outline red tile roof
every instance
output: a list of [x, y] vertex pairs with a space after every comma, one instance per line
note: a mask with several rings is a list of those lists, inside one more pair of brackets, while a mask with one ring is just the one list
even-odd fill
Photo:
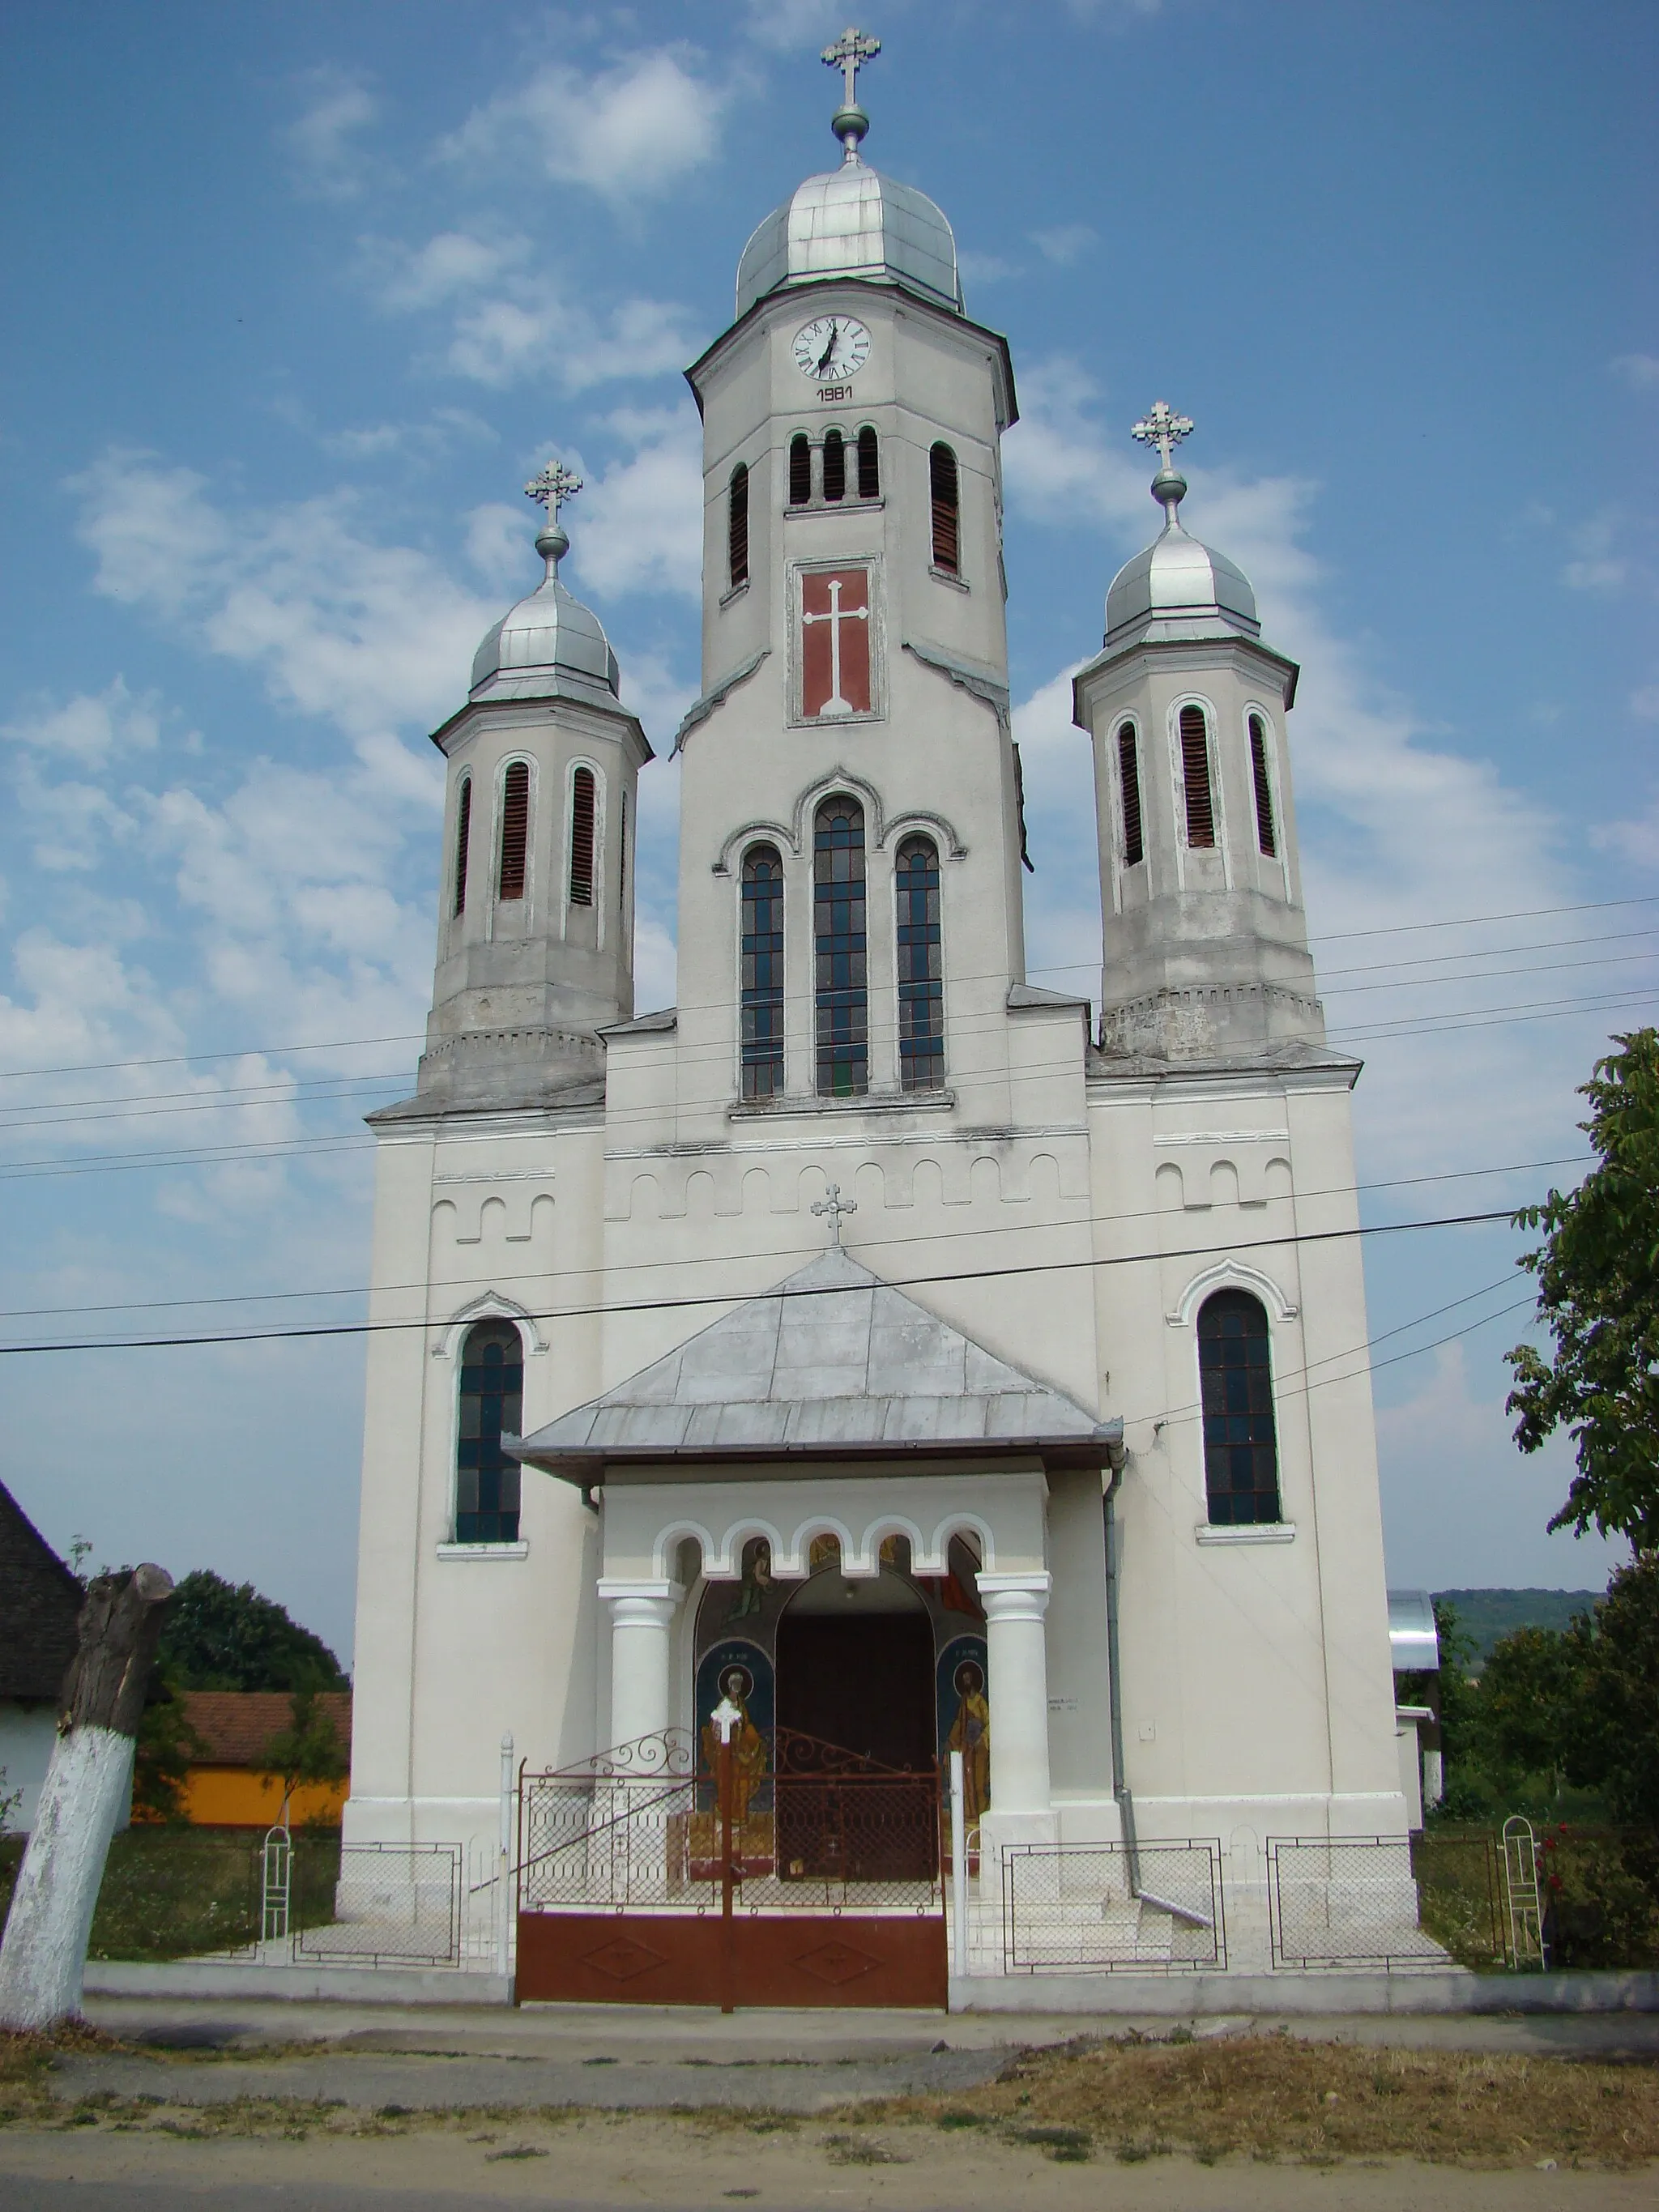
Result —
[[[184, 1694], [185, 1714], [208, 1748], [194, 1754], [192, 1764], [264, 1769], [266, 1748], [271, 1739], [291, 1726], [294, 1704], [289, 1692], [188, 1692]], [[351, 1692], [321, 1692], [316, 1703], [332, 1717], [335, 1732], [343, 1747], [349, 1752], [351, 1740]]]

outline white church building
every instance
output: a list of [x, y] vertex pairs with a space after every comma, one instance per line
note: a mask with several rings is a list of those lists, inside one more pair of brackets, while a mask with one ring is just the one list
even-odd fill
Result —
[[1302, 900], [1289, 735], [1298, 668], [1261, 630], [1249, 581], [1186, 529], [1175, 448], [1192, 425], [1160, 403], [1134, 430], [1157, 453], [1158, 535], [1109, 583], [1102, 643], [1074, 679], [1079, 742], [1092, 748], [1104, 951], [1097, 1005], [1026, 981], [1020, 767], [1009, 714], [1000, 440], [1018, 418], [1009, 345], [967, 313], [950, 223], [931, 200], [866, 166], [850, 67], [839, 167], [805, 181], [741, 252], [733, 319], [687, 372], [703, 424], [702, 692], [671, 740], [681, 761], [678, 1007], [635, 1012], [635, 787], [654, 760], [599, 621], [562, 583], [564, 471], [540, 478], [545, 578], [480, 644], [464, 702], [434, 735], [447, 774], [433, 1009], [414, 1096], [371, 1118], [378, 1146], [348, 1842], [495, 1839], [502, 1735], [532, 1767], [556, 1769], [666, 1729], [698, 1735], [734, 1668], [757, 1729], [793, 1729], [895, 1768], [937, 1759], [977, 1697], [981, 1850], [1019, 1842], [1217, 1838], [1231, 1879], [1257, 1885], [1267, 1838], [1405, 1835], [1351, 1130], [1357, 1062], [1327, 1045]]

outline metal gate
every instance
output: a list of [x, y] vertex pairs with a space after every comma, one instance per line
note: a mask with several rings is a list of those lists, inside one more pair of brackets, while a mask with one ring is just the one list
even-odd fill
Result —
[[760, 1756], [722, 1745], [711, 1771], [684, 1730], [649, 1736], [565, 1771], [520, 1774], [518, 2000], [743, 2006], [946, 2006], [947, 1982], [938, 1770], [898, 1771], [780, 1728]]

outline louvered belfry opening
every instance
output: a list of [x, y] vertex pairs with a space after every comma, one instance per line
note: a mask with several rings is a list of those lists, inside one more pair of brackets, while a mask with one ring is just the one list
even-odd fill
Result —
[[1267, 757], [1266, 727], [1261, 716], [1252, 714], [1248, 719], [1259, 851], [1267, 857], [1277, 858], [1277, 844]]
[[839, 502], [845, 498], [847, 474], [845, 442], [842, 433], [837, 429], [832, 429], [826, 434], [823, 452], [823, 496], [827, 502]]
[[1139, 865], [1144, 858], [1143, 823], [1135, 725], [1125, 721], [1116, 732], [1123, 826], [1123, 861], [1126, 868]]
[[942, 442], [934, 444], [930, 452], [930, 481], [933, 566], [951, 574], [960, 574], [959, 493], [957, 457], [950, 447]]
[[857, 438], [857, 469], [858, 495], [860, 499], [874, 499], [880, 496], [880, 480], [878, 433], [872, 425], [866, 425], [860, 429]]
[[749, 472], [747, 465], [740, 463], [734, 468], [730, 480], [728, 497], [728, 567], [730, 587], [735, 588], [749, 581]]
[[788, 499], [790, 506], [798, 507], [810, 505], [811, 495], [811, 464], [810, 442], [805, 433], [797, 433], [790, 441], [788, 466]]
[[471, 775], [461, 779], [459, 793], [453, 878], [454, 882], [453, 915], [458, 918], [465, 913], [466, 897], [472, 787]]
[[744, 858], [742, 882], [740, 1006], [742, 1088], [745, 1099], [764, 1101], [781, 1095], [784, 1087], [783, 873], [780, 854], [771, 845], [753, 848]]
[[898, 854], [896, 872], [896, 946], [901, 1087], [908, 1091], [939, 1088], [945, 1080], [942, 989], [942, 941], [939, 862], [932, 841], [919, 836], [907, 839]]
[[1189, 848], [1212, 848], [1216, 842], [1206, 720], [1202, 708], [1189, 704], [1180, 710], [1179, 726], [1185, 809], [1187, 842]]
[[850, 798], [834, 798], [819, 807], [815, 825], [814, 935], [817, 1092], [827, 1097], [858, 1096], [868, 1091], [868, 1025], [866, 853], [863, 810]]
[[573, 906], [591, 906], [593, 902], [594, 880], [596, 792], [593, 772], [585, 766], [577, 766], [572, 776], [569, 880], [568, 900]]
[[515, 761], [507, 766], [503, 781], [498, 896], [502, 902], [523, 900], [526, 888], [530, 783], [529, 764]]

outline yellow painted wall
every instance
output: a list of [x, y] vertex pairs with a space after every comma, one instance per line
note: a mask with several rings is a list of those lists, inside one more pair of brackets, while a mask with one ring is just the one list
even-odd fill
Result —
[[[194, 1825], [269, 1827], [279, 1818], [282, 1804], [282, 1778], [278, 1774], [233, 1767], [191, 1766], [183, 1784], [182, 1799], [185, 1818]], [[337, 1826], [349, 1793], [349, 1784], [344, 1779], [338, 1783], [301, 1784], [290, 1801], [289, 1819], [295, 1827], [313, 1820]]]

